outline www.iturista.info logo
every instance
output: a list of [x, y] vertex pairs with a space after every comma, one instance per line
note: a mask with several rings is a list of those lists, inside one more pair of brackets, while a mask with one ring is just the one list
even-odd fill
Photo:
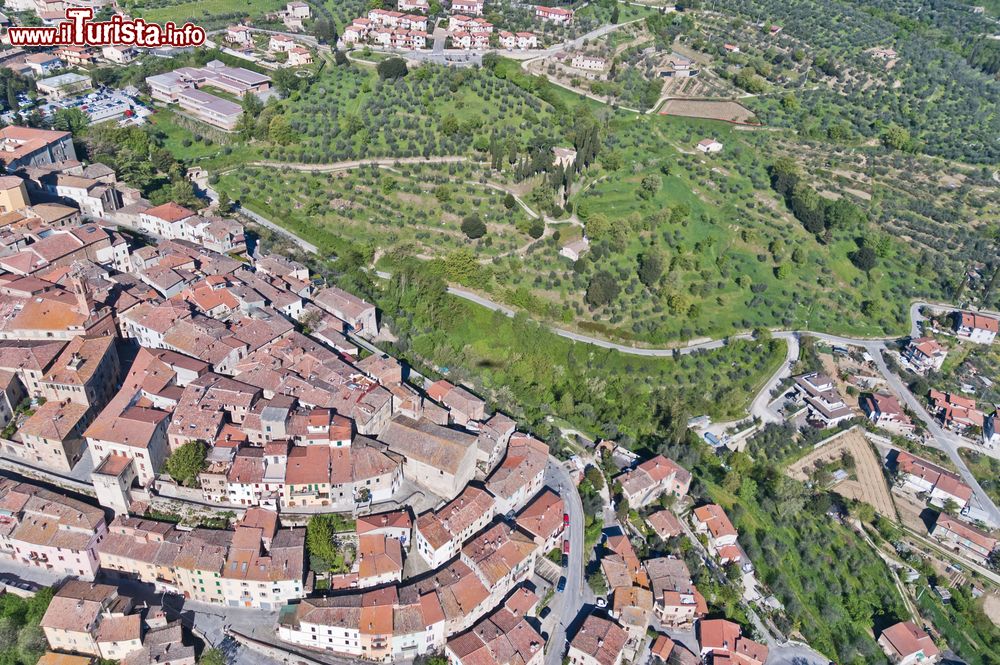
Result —
[[188, 22], [181, 27], [170, 21], [163, 25], [147, 22], [140, 18], [130, 19], [115, 14], [109, 21], [93, 21], [93, 10], [89, 8], [69, 8], [65, 10], [66, 20], [50, 27], [11, 27], [8, 31], [11, 46], [64, 46], [68, 45], [93, 46], [125, 45], [150, 48], [167, 46], [176, 47], [201, 46], [206, 41], [205, 29]]

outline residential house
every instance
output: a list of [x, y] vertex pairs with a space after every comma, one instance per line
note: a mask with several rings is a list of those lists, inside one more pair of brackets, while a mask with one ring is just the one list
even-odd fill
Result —
[[468, 15], [479, 16], [483, 14], [484, 0], [452, 0], [450, 9], [452, 14], [464, 14]]
[[481, 421], [485, 419], [485, 402], [462, 387], [457, 387], [444, 380], [441, 380], [432, 384], [427, 390], [427, 394], [432, 399], [443, 404], [449, 408], [452, 421], [456, 424], [464, 427], [471, 421]]
[[111, 45], [102, 47], [102, 57], [112, 63], [121, 64], [128, 64], [137, 57], [138, 53], [135, 49], [129, 46], [119, 45]]
[[565, 502], [557, 493], [546, 487], [525, 506], [516, 516], [515, 522], [520, 529], [532, 536], [541, 553], [546, 553], [560, 546], [566, 526]]
[[344, 321], [348, 327], [348, 331], [357, 333], [362, 336], [374, 336], [378, 334], [377, 316], [375, 306], [351, 294], [336, 287], [327, 287], [314, 294], [313, 302], [323, 310]]
[[[64, 63], [56, 56], [50, 53], [32, 53], [25, 58], [25, 62], [36, 78], [42, 76], [49, 74], [64, 67]], [[51, 160], [55, 162], [61, 160]]]
[[877, 641], [885, 653], [895, 665], [931, 665], [941, 660], [941, 653], [931, 637], [921, 628], [911, 621], [896, 623], [884, 630]]
[[99, 567], [97, 547], [107, 530], [103, 511], [81, 501], [31, 485], [7, 481], [0, 484], [0, 511], [13, 519], [13, 527], [7, 538], [14, 558], [24, 565], [45, 569], [53, 574], [71, 576], [83, 580], [93, 580]]
[[992, 344], [1000, 327], [1000, 320], [992, 317], [976, 313], [959, 311], [953, 314], [955, 332], [958, 337], [978, 344]]
[[914, 425], [895, 396], [888, 394], [877, 393], [873, 394], [863, 394], [858, 403], [862, 410], [872, 423], [878, 427], [900, 435], [904, 435], [913, 431]]
[[963, 523], [943, 512], [938, 515], [931, 533], [932, 537], [938, 540], [954, 551], [963, 555], [975, 561], [984, 566], [990, 554], [997, 548], [998, 540], [989, 534], [981, 530]]
[[960, 432], [972, 429], [982, 429], [985, 423], [985, 414], [976, 407], [976, 400], [949, 393], [943, 393], [932, 388], [929, 393], [929, 397], [933, 410], [947, 428]]
[[505, 459], [486, 481], [486, 489], [495, 497], [496, 513], [505, 515], [522, 507], [529, 499], [540, 491], [544, 483], [544, 478], [549, 452], [547, 444], [528, 435], [516, 435], [510, 438]]
[[623, 658], [623, 651], [628, 638], [624, 629], [613, 621], [591, 613], [585, 620], [570, 642], [567, 657], [571, 665], [621, 665]]
[[692, 520], [696, 533], [706, 534], [712, 548], [717, 550], [725, 546], [737, 544], [737, 532], [722, 508], [716, 504], [708, 504], [695, 509], [692, 514]]
[[544, 661], [544, 648], [545, 640], [528, 620], [524, 608], [523, 595], [529, 596], [537, 603], [537, 597], [525, 590], [524, 594], [515, 593], [505, 605], [477, 623], [472, 629], [449, 639], [445, 647], [445, 654], [452, 665], [541, 665]]
[[285, 52], [285, 54], [297, 46], [295, 40], [287, 36], [279, 34], [272, 34], [269, 41], [268, 50], [272, 52]]
[[[43, 631], [50, 648], [66, 652], [105, 658], [113, 657], [103, 655], [109, 651], [120, 651], [125, 649], [116, 649], [118, 640], [107, 639], [120, 620], [128, 616], [132, 608], [131, 600], [118, 594], [117, 587], [106, 584], [98, 584], [70, 579], [56, 591], [39, 624]], [[102, 638], [102, 644], [97, 643]]]
[[698, 641], [702, 657], [710, 656], [713, 663], [729, 662], [735, 665], [764, 665], [769, 651], [768, 647], [743, 636], [739, 625], [723, 619], [700, 620], [696, 626]]
[[664, 494], [670, 494], [679, 499], [685, 496], [689, 488], [691, 480], [691, 474], [675, 462], [661, 455], [640, 463], [637, 467], [618, 476], [615, 481], [621, 485], [623, 495], [633, 509], [640, 509], [659, 499]]
[[300, 47], [296, 47], [288, 51], [288, 56], [287, 65], [295, 67], [309, 65], [313, 63], [313, 58], [311, 53], [308, 49]]
[[68, 401], [85, 406], [94, 411], [101, 409], [109, 400], [120, 378], [120, 366], [115, 346], [116, 336], [91, 337], [78, 336], [71, 340], [38, 383], [44, 399], [56, 401]]
[[532, 537], [503, 521], [496, 521], [488, 528], [470, 540], [462, 547], [460, 560], [469, 566], [478, 576], [489, 593], [488, 605], [495, 606], [521, 581], [528, 579], [533, 575], [536, 556], [540, 551]]
[[910, 339], [903, 352], [903, 357], [908, 360], [917, 372], [923, 374], [929, 371], [940, 371], [947, 354], [947, 350], [932, 338], [928, 337]]
[[692, 581], [688, 567], [682, 559], [667, 557], [646, 560], [643, 564], [653, 593], [653, 608], [660, 623], [669, 626], [691, 626], [694, 621], [707, 613], [707, 603]]
[[64, 473], [69, 473], [82, 456], [86, 444], [82, 434], [91, 418], [87, 406], [67, 401], [47, 401], [36, 409], [17, 431], [16, 436], [25, 447], [22, 457], [31, 464], [42, 468], [55, 470]]
[[656, 512], [649, 515], [646, 520], [650, 527], [661, 539], [666, 540], [679, 536], [683, 533], [683, 528], [677, 516], [670, 510], [665, 509]]
[[439, 510], [427, 512], [417, 517], [414, 529], [414, 541], [417, 551], [428, 564], [431, 569], [438, 569], [460, 553], [463, 543], [491, 522], [495, 514], [495, 499], [487, 491], [470, 484], [458, 496]]
[[795, 378], [794, 388], [799, 397], [804, 400], [808, 408], [811, 419], [821, 422], [825, 427], [831, 427], [854, 416], [852, 409], [846, 404], [840, 395], [833, 380], [825, 374], [816, 372], [804, 375]]

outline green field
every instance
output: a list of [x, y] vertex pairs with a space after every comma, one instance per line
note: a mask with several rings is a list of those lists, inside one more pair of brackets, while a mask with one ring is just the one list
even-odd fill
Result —
[[[520, 206], [507, 210], [503, 204], [504, 193], [478, 184], [482, 169], [461, 165], [418, 165], [381, 169], [368, 167], [327, 173], [308, 173], [275, 167], [240, 167], [221, 176], [217, 188], [250, 208], [262, 212], [311, 237], [339, 237], [361, 246], [373, 245], [384, 248], [405, 247], [415, 255], [440, 256], [461, 248], [471, 248], [482, 260], [515, 251], [533, 241], [526, 231], [530, 219]], [[479, 217], [489, 228], [488, 236], [478, 241], [469, 240], [460, 228], [462, 220], [471, 215]]]
[[[949, 299], [957, 287], [954, 276], [989, 259], [990, 221], [1000, 209], [978, 169], [949, 162], [951, 182], [932, 180], [943, 168], [941, 161], [854, 143], [848, 147], [805, 141], [793, 131], [744, 131], [717, 121], [632, 113], [591, 101], [523, 71], [516, 61], [502, 60], [479, 70], [421, 65], [399, 80], [381, 80], [372, 66], [325, 66], [315, 80], [264, 112], [285, 118], [294, 135], [277, 144], [258, 128], [254, 140], [192, 140], [191, 130], [167, 114], [153, 120], [172, 154], [222, 174], [221, 186], [233, 198], [331, 251], [362, 250], [365, 255], [446, 260], [458, 249], [471, 253], [478, 270], [450, 271], [448, 278], [536, 316], [577, 330], [631, 343], [661, 345], [699, 338], [719, 338], [759, 327], [817, 330], [854, 336], [887, 336], [905, 333], [908, 302], [916, 298]], [[461, 155], [481, 165], [474, 171], [435, 167], [362, 181], [352, 176], [350, 189], [340, 178], [245, 165], [251, 161], [322, 164], [371, 158], [413, 158]], [[844, 200], [859, 213], [850, 222], [811, 233], [771, 185], [770, 168], [779, 157], [792, 157], [820, 201]], [[592, 164], [574, 176], [565, 200], [551, 160], [551, 148], [576, 146], [587, 123], [600, 125], [599, 148]], [[486, 181], [519, 193], [535, 211], [550, 218], [544, 239], [532, 245], [524, 213], [502, 209], [502, 195], [465, 181]], [[488, 223], [487, 236], [469, 243], [457, 229], [462, 217], [475, 212]], [[591, 243], [589, 254], [575, 264], [559, 255], [561, 246], [585, 233]], [[852, 258], [861, 246], [879, 248], [872, 268], [863, 271]], [[723, 152], [705, 156], [693, 147], [706, 136], [724, 143]], [[608, 298], [590, 297], [592, 284], [609, 279], [615, 283]], [[649, 280], [640, 274], [649, 256], [659, 257], [660, 267]], [[445, 187], [456, 195], [446, 206], [434, 194]], [[979, 282], [966, 295], [990, 297]], [[588, 11], [608, 10], [603, 2]]]
[[978, 482], [988, 494], [994, 503], [1000, 503], [1000, 461], [983, 453], [965, 448], [960, 448], [959, 453]]
[[256, 17], [283, 8], [286, 3], [282, 0], [226, 0], [198, 0], [183, 2], [174, 2], [160, 0], [153, 2], [133, 2], [136, 14], [150, 21], [161, 23], [172, 21], [178, 24], [191, 21], [206, 28], [224, 27], [227, 22], [236, 21], [244, 17]]

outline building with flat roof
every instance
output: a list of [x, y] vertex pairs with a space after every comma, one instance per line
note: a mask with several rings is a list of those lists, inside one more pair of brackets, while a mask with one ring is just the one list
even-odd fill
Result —
[[90, 77], [72, 72], [42, 79], [36, 82], [38, 91], [44, 95], [50, 100], [60, 100], [91, 88], [92, 84]]

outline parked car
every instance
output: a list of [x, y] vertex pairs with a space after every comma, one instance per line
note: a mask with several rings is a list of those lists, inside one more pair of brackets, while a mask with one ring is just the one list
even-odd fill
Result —
[[568, 555], [570, 552], [570, 542], [567, 538], [567, 540], [564, 540], [562, 550], [564, 555]]
[[559, 580], [556, 587], [557, 592], [563, 592], [566, 587], [567, 581], [565, 576], [561, 576]]
[[563, 522], [564, 526], [568, 526], [570, 522], [570, 519], [568, 513], [564, 513], [563, 518]]
[[596, 606], [599, 608], [605, 608], [607, 605], [607, 601], [605, 598], [599, 597], [597, 598], [596, 599]]

